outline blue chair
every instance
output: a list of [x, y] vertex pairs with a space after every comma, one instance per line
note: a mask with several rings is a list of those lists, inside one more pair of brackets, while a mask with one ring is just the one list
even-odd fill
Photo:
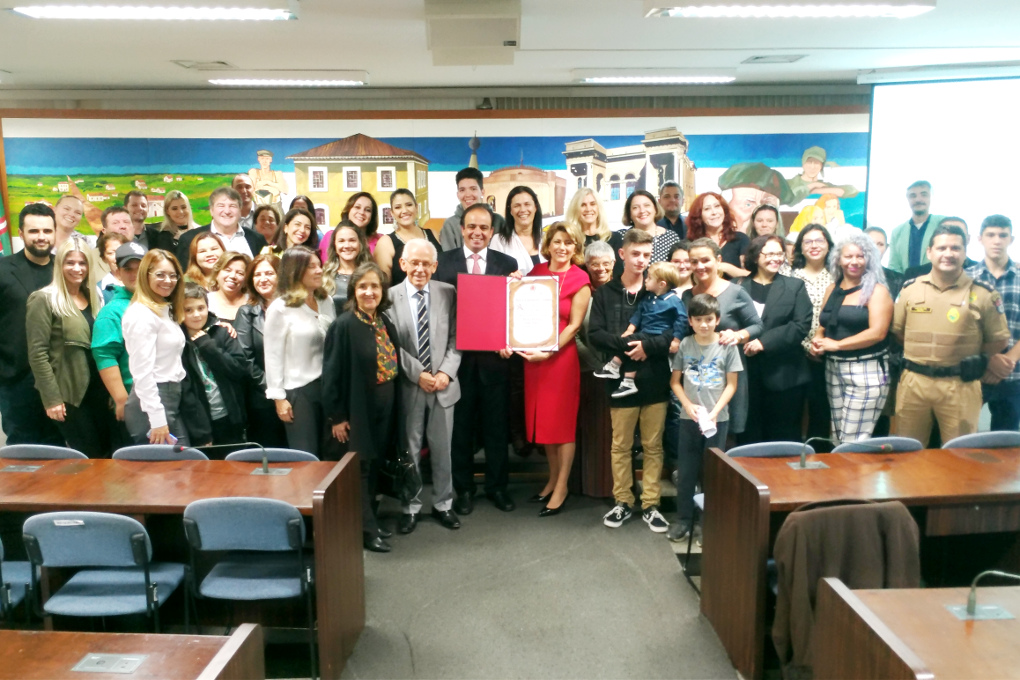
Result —
[[1020, 432], [1014, 431], [987, 431], [959, 436], [943, 444], [943, 449], [974, 448], [1007, 448], [1020, 447]]
[[0, 448], [0, 458], [17, 459], [37, 459], [42, 460], [65, 459], [87, 459], [86, 455], [73, 449], [55, 446], [31, 444], [16, 444]]
[[[774, 458], [781, 457], [800, 456], [805, 450], [808, 456], [815, 453], [814, 449], [809, 445], [799, 442], [792, 442], [780, 441], [778, 442], [763, 442], [734, 447], [726, 452], [727, 456], [732, 457]], [[685, 559], [682, 568], [685, 578], [694, 590], [700, 595], [700, 590], [693, 582], [688, 572], [688, 564], [691, 556], [693, 539], [694, 527], [699, 517], [704, 514], [705, 502], [705, 493], [698, 493], [693, 498], [695, 509], [695, 515], [692, 519], [692, 525], [688, 540]]]
[[[4, 549], [0, 540], [0, 616], [10, 625], [13, 611], [25, 598], [30, 589], [32, 567], [29, 562], [19, 561], [4, 561]], [[28, 616], [29, 607], [26, 606], [26, 621]]]
[[116, 459], [134, 461], [166, 461], [189, 460], [209, 460], [207, 456], [199, 450], [194, 448], [179, 448], [173, 445], [159, 444], [155, 445], [147, 444], [124, 447], [114, 452], [112, 458]]
[[[265, 452], [268, 462], [273, 463], [296, 462], [309, 461], [316, 462], [321, 459], [311, 453], [298, 450], [283, 448], [266, 448]], [[253, 462], [261, 462], [263, 456], [262, 449], [252, 448], [229, 453], [224, 459], [230, 461]]]
[[[307, 608], [312, 677], [317, 676], [317, 666], [312, 591], [313, 584], [312, 565], [304, 553], [305, 525], [300, 512], [290, 504], [273, 499], [239, 497], [206, 499], [193, 502], [185, 508], [183, 522], [190, 549], [192, 569], [195, 574], [192, 587], [197, 583], [196, 597], [240, 601], [288, 599], [304, 596]], [[227, 551], [200, 581], [194, 568], [197, 552]]]
[[[86, 617], [103, 617], [144, 613], [154, 621], [154, 631], [159, 632], [158, 609], [187, 577], [184, 564], [151, 562], [152, 546], [144, 526], [135, 519], [110, 513], [66, 511], [38, 514], [25, 521], [23, 532], [25, 546], [31, 563], [36, 567], [78, 568], [77, 572], [42, 605], [42, 616], [55, 615]], [[31, 587], [33, 592], [39, 592], [36, 574], [32, 573]], [[188, 607], [185, 599], [185, 627], [188, 628]]]
[[913, 452], [923, 450], [924, 446], [916, 439], [905, 437], [890, 436], [872, 438], [856, 442], [849, 442], [838, 445], [833, 449], [832, 453], [890, 453]]

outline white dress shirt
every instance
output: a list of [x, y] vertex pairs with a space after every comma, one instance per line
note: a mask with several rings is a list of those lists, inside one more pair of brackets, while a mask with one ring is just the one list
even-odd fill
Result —
[[159, 383], [182, 382], [186, 374], [181, 358], [185, 345], [185, 336], [180, 327], [170, 316], [169, 305], [164, 305], [158, 315], [141, 302], [132, 302], [123, 315], [122, 326], [125, 346], [129, 359], [129, 367], [134, 383], [133, 389], [138, 395], [141, 408], [148, 417], [152, 429], [167, 426], [167, 420], [157, 387]]
[[[415, 327], [417, 327], [418, 305], [418, 300], [417, 295], [420, 290], [411, 283], [409, 278], [406, 278], [404, 282], [408, 299], [409, 306], [411, 313], [411, 318], [414, 322]], [[427, 314], [430, 310], [430, 294], [429, 285], [428, 282], [422, 290], [425, 292], [425, 304]]]
[[298, 307], [288, 307], [281, 297], [272, 302], [267, 310], [264, 328], [264, 345], [266, 384], [266, 397], [271, 400], [286, 399], [286, 390], [293, 390], [308, 384], [321, 377], [323, 365], [324, 342], [327, 330], [336, 317], [332, 299], [318, 300], [318, 314], [305, 303]]
[[239, 230], [246, 228], [251, 230], [253, 227], [254, 210], [255, 206], [253, 205], [251, 210], [247, 216], [242, 216], [239, 220]]
[[[504, 253], [512, 257], [517, 261], [518, 269], [523, 275], [527, 275], [535, 265], [531, 255], [518, 234], [515, 231], [509, 242], [505, 241], [500, 235], [494, 235], [490, 243], [490, 248], [495, 251]], [[539, 261], [543, 263], [546, 259], [539, 254]]]
[[[466, 270], [468, 274], [472, 274], [474, 262], [472, 258], [474, 254], [467, 246], [463, 246], [463, 250], [466, 261], [467, 268]], [[480, 258], [478, 262], [481, 274], [485, 274], [486, 272], [488, 248], [484, 248], [477, 254]]]
[[256, 255], [252, 253], [244, 234], [243, 228], [239, 225], [233, 236], [228, 236], [219, 231], [215, 223], [210, 223], [210, 232], [218, 236], [224, 242], [227, 252], [236, 252], [246, 254], [250, 257]]

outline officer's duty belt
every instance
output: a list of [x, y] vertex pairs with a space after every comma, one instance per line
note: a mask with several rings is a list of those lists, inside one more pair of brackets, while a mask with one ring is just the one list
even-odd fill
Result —
[[961, 368], [959, 364], [952, 366], [929, 366], [916, 363], [909, 360], [904, 360], [904, 369], [932, 378], [957, 377], [961, 376]]

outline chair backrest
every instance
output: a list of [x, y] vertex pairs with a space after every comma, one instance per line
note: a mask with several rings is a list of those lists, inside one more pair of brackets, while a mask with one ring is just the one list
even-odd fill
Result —
[[55, 446], [31, 444], [15, 444], [0, 448], [0, 458], [17, 459], [87, 459], [86, 455], [73, 449]]
[[290, 551], [299, 549], [305, 541], [305, 527], [300, 512], [293, 506], [280, 500], [248, 497], [200, 499], [189, 504], [184, 510], [184, 525], [189, 542], [194, 549], [204, 551], [229, 550], [273, 551]]
[[800, 456], [805, 450], [808, 455], [816, 453], [812, 447], [799, 442], [764, 442], [744, 445], [735, 447], [726, 452], [729, 457], [779, 457]]
[[924, 447], [919, 440], [907, 437], [888, 436], [890, 437], [878, 437], [860, 441], [843, 443], [833, 449], [833, 453], [897, 453], [921, 451]]
[[[265, 452], [268, 462], [278, 463], [285, 462], [316, 461], [321, 460], [312, 453], [298, 450], [283, 448], [266, 448]], [[224, 459], [230, 461], [253, 462], [261, 462], [263, 456], [262, 449], [251, 448], [241, 450], [228, 454]]]
[[65, 511], [39, 514], [31, 517], [24, 524], [23, 535], [29, 558], [35, 564], [48, 567], [128, 567], [139, 566], [151, 559], [151, 544], [144, 526], [135, 519], [111, 513]]
[[1007, 448], [1020, 447], [1020, 432], [1014, 431], [988, 431], [962, 435], [943, 444], [943, 449], [972, 448]]
[[114, 452], [112, 458], [117, 459], [135, 461], [163, 461], [186, 460], [208, 460], [207, 456], [200, 450], [193, 448], [183, 448], [173, 445], [160, 444], [156, 445], [149, 444], [124, 447]]

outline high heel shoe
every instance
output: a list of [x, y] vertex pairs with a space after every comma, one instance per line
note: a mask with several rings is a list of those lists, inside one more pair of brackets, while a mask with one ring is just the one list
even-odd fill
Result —
[[538, 517], [544, 517], [556, 515], [561, 512], [570, 496], [569, 492], [564, 498], [560, 505], [555, 508], [550, 508], [547, 504], [540, 512]]
[[551, 497], [552, 492], [544, 495], [539, 494], [535, 494], [527, 500], [530, 503], [541, 503], [546, 504]]

